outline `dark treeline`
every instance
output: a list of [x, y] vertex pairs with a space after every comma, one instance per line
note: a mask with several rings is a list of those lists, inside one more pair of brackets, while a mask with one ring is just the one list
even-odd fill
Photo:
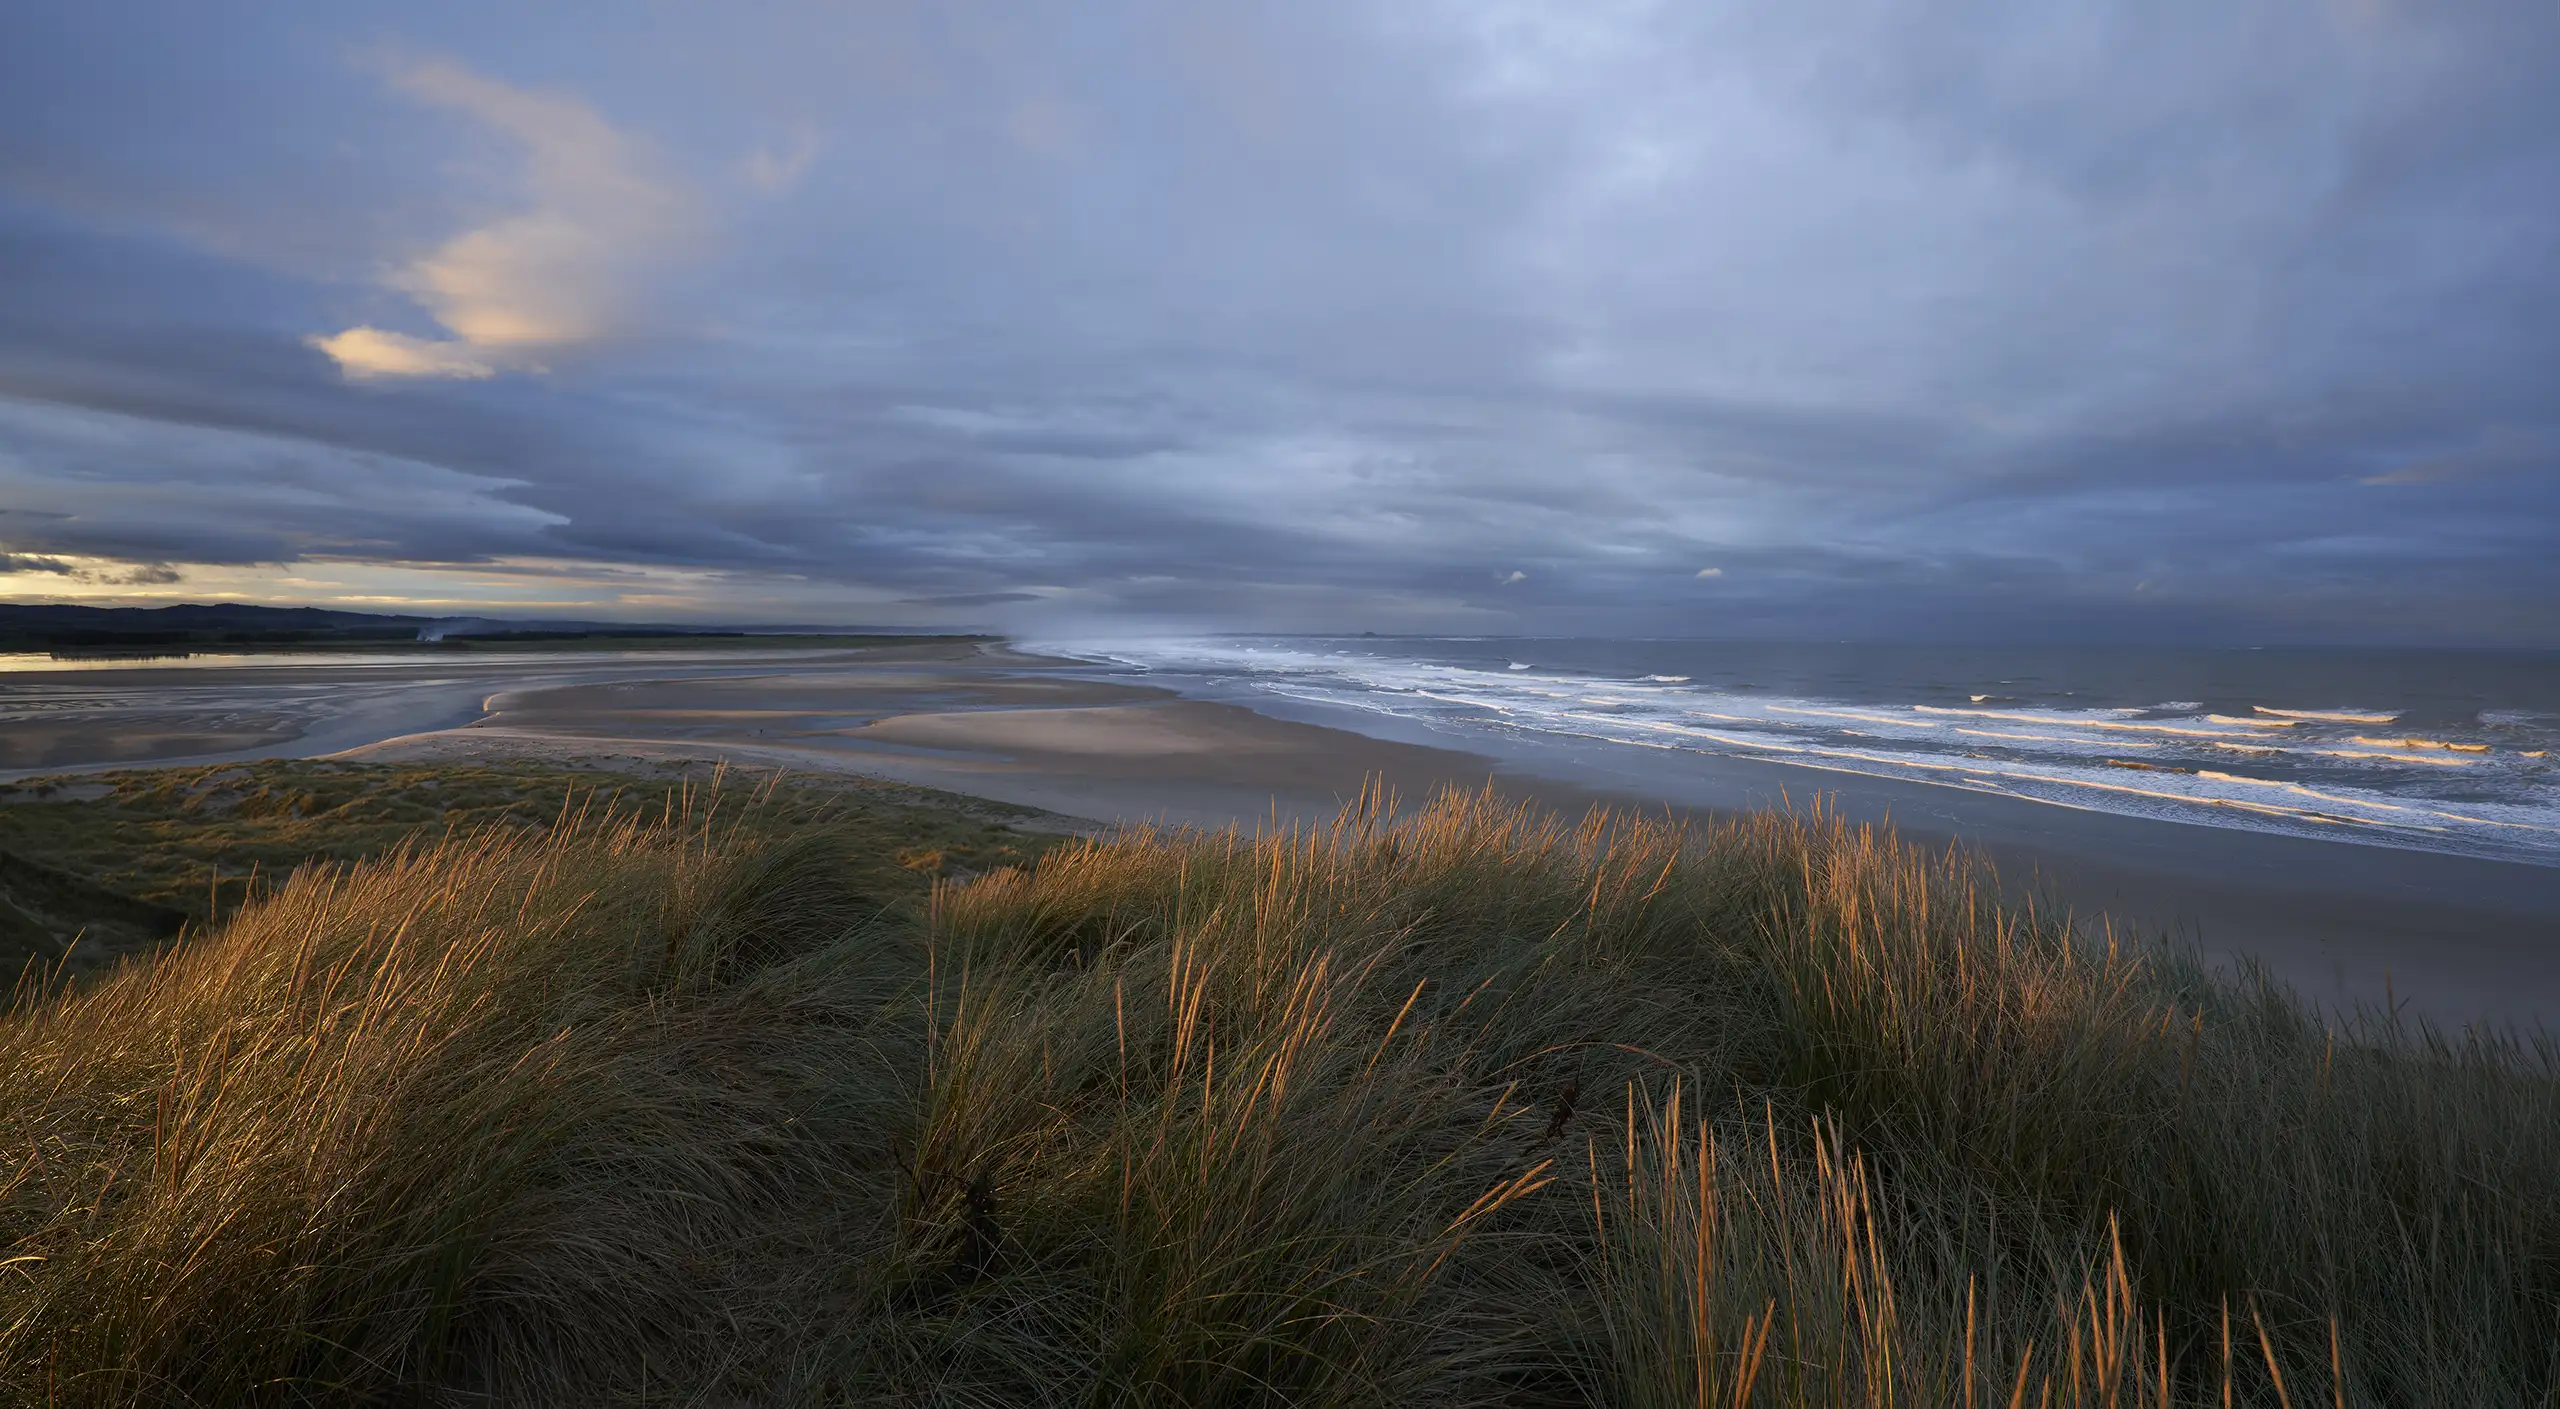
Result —
[[911, 639], [873, 632], [857, 635], [812, 628], [752, 631], [735, 628], [699, 629], [679, 626], [571, 621], [512, 621], [474, 617], [435, 617], [234, 604], [187, 604], [150, 608], [0, 603], [0, 652], [46, 652], [70, 655], [165, 654], [196, 649], [259, 649], [393, 644], [465, 649], [476, 646], [604, 641], [795, 639], [841, 643]]

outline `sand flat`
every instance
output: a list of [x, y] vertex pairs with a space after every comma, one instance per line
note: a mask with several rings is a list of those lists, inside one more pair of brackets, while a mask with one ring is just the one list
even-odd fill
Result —
[[[706, 700], [760, 709], [759, 698], [791, 690], [793, 672], [856, 661], [882, 679], [879, 688], [931, 692], [966, 676], [1056, 665], [993, 645], [932, 644], [908, 647], [766, 650], [734, 646], [702, 651], [414, 653], [330, 656], [210, 656], [131, 666], [67, 662], [62, 669], [0, 672], [0, 777], [114, 765], [227, 762], [333, 752], [404, 734], [454, 727], [483, 719], [501, 702], [520, 695], [627, 683], [680, 682]], [[720, 695], [718, 682], [741, 676], [780, 681]]]
[[415, 756], [418, 748], [521, 749], [534, 739], [601, 744], [638, 754], [706, 752], [780, 766], [857, 771], [950, 787], [1105, 821], [1151, 818], [1198, 822], [1277, 817], [1328, 818], [1374, 778], [1417, 797], [1453, 781], [1486, 782], [1495, 769], [1474, 754], [1397, 743], [1265, 716], [1237, 706], [1182, 698], [1155, 687], [1012, 669], [874, 670], [855, 665], [821, 672], [715, 681], [678, 680], [516, 692], [492, 699], [488, 716], [442, 741], [396, 740], [349, 756]]
[[139, 716], [73, 723], [36, 723], [0, 722], [0, 769], [36, 771], [109, 763], [133, 766], [211, 754], [253, 750], [287, 743], [303, 732], [298, 720], [280, 719], [249, 727], [220, 728], [186, 717]]

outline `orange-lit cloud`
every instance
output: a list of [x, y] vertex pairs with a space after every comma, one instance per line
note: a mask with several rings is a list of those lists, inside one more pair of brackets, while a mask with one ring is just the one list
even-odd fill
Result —
[[430, 340], [363, 325], [307, 341], [333, 358], [350, 378], [486, 377], [503, 368], [534, 368], [539, 351], [595, 340], [626, 324], [642, 277], [692, 248], [702, 225], [691, 197], [666, 175], [644, 143], [609, 124], [587, 104], [571, 96], [517, 89], [443, 59], [399, 65], [390, 75], [393, 86], [411, 97], [470, 117], [520, 147], [522, 208], [459, 234], [393, 272], [385, 282], [418, 302], [452, 337]]

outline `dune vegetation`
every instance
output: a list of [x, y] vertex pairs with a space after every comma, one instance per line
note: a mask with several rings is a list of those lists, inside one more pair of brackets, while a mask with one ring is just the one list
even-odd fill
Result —
[[1695, 831], [1631, 816], [1567, 821], [1460, 793], [1408, 814], [1369, 798], [1329, 830], [1281, 836], [1129, 833], [908, 894], [842, 830], [752, 824], [753, 805], [568, 809], [554, 826], [459, 830], [357, 863], [310, 867], [193, 937], [66, 988], [27, 987], [0, 1029], [0, 1397], [27, 1403], [1863, 1405], [2521, 1405], [2560, 1394], [2560, 1062], [2547, 1039], [2431, 1031], [2378, 1013], [2334, 1031], [2276, 989], [2004, 905], [1980, 866], [1815, 815], [1752, 817]]
[[[669, 788], [714, 787], [715, 769], [620, 759], [627, 772], [520, 762], [457, 765], [385, 764], [322, 758], [141, 769], [0, 783], [0, 974], [15, 976], [29, 965], [81, 974], [157, 948], [185, 927], [200, 928], [273, 891], [305, 863], [363, 860], [425, 835], [548, 828], [568, 812], [623, 807], [663, 811]], [[765, 780], [755, 803], [733, 819], [751, 831], [830, 832], [863, 884], [887, 893], [919, 892], [929, 877], [1025, 861], [1041, 843], [1007, 826], [1024, 808], [840, 775], [824, 779]]]

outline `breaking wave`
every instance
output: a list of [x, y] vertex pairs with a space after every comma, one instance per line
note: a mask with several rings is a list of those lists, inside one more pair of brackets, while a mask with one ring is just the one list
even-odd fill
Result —
[[[2560, 865], [2560, 778], [2546, 761], [2557, 733], [2523, 711], [2483, 712], [2480, 738], [2432, 724], [2424, 735], [2356, 732], [2406, 717], [2406, 710], [2249, 708], [2249, 713], [2210, 712], [2201, 701], [2176, 700], [2150, 706], [2030, 705], [1986, 691], [1956, 693], [1957, 704], [1776, 694], [1739, 680], [1727, 688], [1699, 685], [1686, 673], [1633, 670], [1615, 676], [1492, 657], [1480, 665], [1412, 658], [1374, 645], [1364, 653], [1330, 652], [1299, 643], [1190, 642], [1112, 648], [1110, 656], [1145, 669], [1210, 678], [1230, 689], [1408, 721], [1460, 736], [1500, 736], [1780, 761], [1794, 766], [1973, 790], [2056, 805]], [[2043, 688], [2046, 700], [2074, 692]]]

